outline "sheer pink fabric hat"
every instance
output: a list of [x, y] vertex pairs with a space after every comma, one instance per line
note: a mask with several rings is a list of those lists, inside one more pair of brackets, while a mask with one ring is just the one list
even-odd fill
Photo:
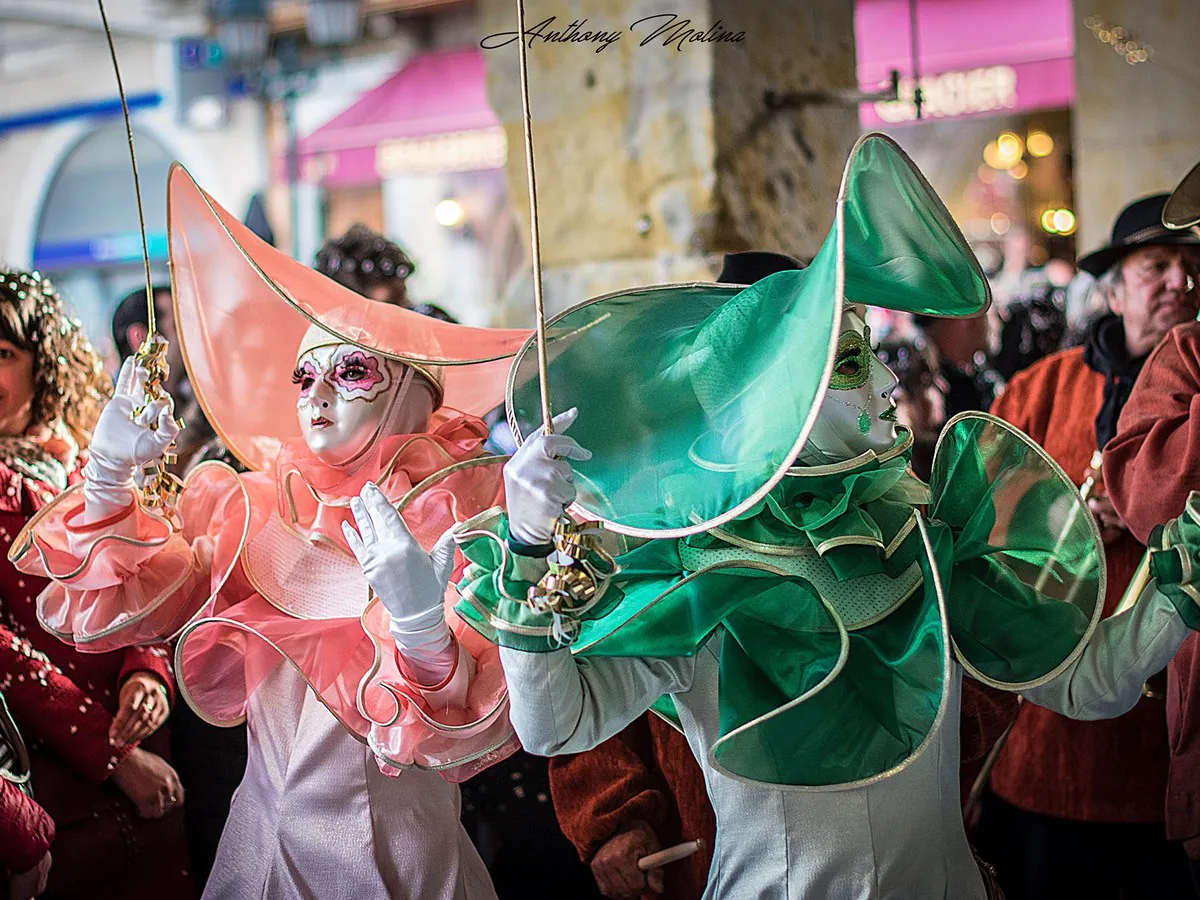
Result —
[[212, 425], [234, 455], [253, 470], [267, 470], [285, 441], [301, 437], [295, 410], [295, 393], [289, 377], [310, 326], [316, 325], [342, 341], [414, 366], [443, 390], [443, 405], [454, 410], [479, 416], [501, 403], [510, 359], [530, 335], [529, 331], [479, 328], [451, 324], [358, 295], [265, 243], [203, 191], [178, 163], [169, 174], [168, 213], [173, 299], [176, 325], [192, 389]]

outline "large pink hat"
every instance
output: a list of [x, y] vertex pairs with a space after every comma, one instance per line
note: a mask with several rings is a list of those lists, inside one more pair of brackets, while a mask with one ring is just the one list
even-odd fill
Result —
[[190, 383], [209, 420], [230, 451], [253, 470], [268, 469], [284, 442], [301, 436], [295, 408], [297, 395], [290, 379], [298, 349], [312, 324], [345, 341], [429, 372], [442, 369], [445, 407], [479, 416], [501, 403], [511, 357], [529, 336], [530, 331], [477, 328], [451, 324], [404, 309], [362, 297], [266, 244], [205, 193], [178, 163], [169, 173], [168, 216], [175, 320]]

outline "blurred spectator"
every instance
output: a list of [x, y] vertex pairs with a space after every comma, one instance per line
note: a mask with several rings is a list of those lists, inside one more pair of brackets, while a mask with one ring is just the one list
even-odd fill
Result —
[[[170, 285], [153, 285], [156, 331], [165, 338], [168, 344], [167, 359], [170, 371], [164, 387], [176, 398], [177, 405], [191, 398], [190, 389], [184, 387], [187, 381], [185, 368], [175, 326]], [[145, 288], [140, 288], [124, 296], [113, 314], [112, 333], [114, 345], [122, 362], [138, 350], [149, 334], [149, 317]]]
[[[156, 645], [106, 653], [82, 653], [45, 633], [38, 620], [36, 599], [48, 582], [19, 573], [6, 558], [0, 564], [0, 614], [6, 630], [0, 636], [0, 647], [8, 648], [8, 665], [18, 667], [36, 659], [37, 677], [0, 669], [0, 685], [15, 705], [21, 690], [39, 691], [43, 704], [34, 704], [28, 728], [44, 729], [46, 738], [29, 746], [33, 781], [37, 782], [39, 801], [54, 821], [58, 834], [46, 897], [67, 897], [112, 898], [192, 897], [195, 893], [187, 868], [182, 816], [183, 788], [166, 757], [167, 735], [161, 728], [175, 697], [169, 647]], [[99, 360], [76, 321], [67, 317], [51, 284], [36, 273], [0, 269], [0, 479], [8, 487], [0, 499], [0, 533], [10, 542], [33, 516], [79, 479], [80, 459], [110, 385]]]
[[[1153, 682], [1146, 695], [1127, 715], [1108, 721], [1077, 722], [1032, 704], [1025, 704], [991, 775], [991, 794], [986, 796], [976, 840], [996, 869], [1009, 900], [1038, 900], [1075, 896], [1093, 899], [1190, 897], [1186, 863], [1181, 847], [1166, 840], [1163, 824], [1169, 760], [1163, 688]], [[992, 412], [1014, 424], [1043, 446], [1077, 485], [1094, 478], [1095, 490], [1089, 503], [1106, 544], [1108, 588], [1103, 613], [1112, 614], [1145, 551], [1117, 516], [1098, 470], [1097, 453], [1115, 433], [1118, 418], [1149, 352], [1172, 326], [1195, 318], [1200, 302], [1192, 276], [1200, 263], [1200, 248], [1176, 246], [1200, 241], [1193, 233], [1169, 233], [1160, 222], [1166, 194], [1133, 202], [1118, 216], [1109, 245], [1081, 259], [1081, 267], [1096, 276], [1112, 312], [1091, 325], [1085, 346], [1055, 353], [1015, 376]]]
[[[649, 712], [616, 735], [586, 753], [553, 757], [550, 762], [550, 784], [559, 822], [581, 857], [590, 866], [603, 895], [609, 899], [663, 897], [667, 900], [694, 900], [703, 894], [712, 860], [716, 823], [701, 771], [682, 732]], [[705, 847], [687, 859], [644, 873], [637, 868], [638, 859], [678, 843], [702, 839]]]
[[1033, 277], [1027, 278], [1024, 286], [1009, 296], [1006, 307], [999, 315], [1000, 328], [997, 347], [991, 359], [991, 366], [1004, 381], [1062, 347], [1067, 331], [1066, 305], [1066, 287], [1070, 280], [1069, 265], [1060, 260], [1052, 260], [1068, 268], [1054, 273], [1045, 269], [1028, 271]]
[[1010, 230], [1003, 239], [1002, 261], [1000, 269], [990, 278], [994, 304], [999, 312], [1003, 313], [1007, 308], [1010, 298], [1025, 288], [1024, 280], [1030, 263], [1030, 254], [1033, 247], [1032, 237], [1027, 230], [1018, 227]]
[[415, 272], [415, 264], [398, 245], [364, 225], [356, 224], [340, 237], [329, 239], [317, 254], [314, 269], [365, 297], [394, 305], [409, 306], [405, 281]]
[[987, 410], [1003, 386], [1003, 379], [990, 364], [988, 350], [988, 321], [986, 315], [957, 319], [916, 315], [912, 319], [924, 341], [925, 350], [943, 398], [944, 412], [947, 419], [966, 410]]
[[898, 385], [895, 397], [897, 404], [897, 421], [910, 429], [913, 436], [912, 466], [914, 473], [926, 481], [930, 476], [933, 452], [938, 437], [947, 418], [944, 399], [932, 362], [925, 350], [924, 342], [888, 338], [880, 342], [875, 353], [881, 361], [890, 367], [897, 377]]

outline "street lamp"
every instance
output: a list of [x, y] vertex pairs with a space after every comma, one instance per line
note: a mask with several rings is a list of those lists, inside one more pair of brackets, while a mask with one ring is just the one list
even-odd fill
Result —
[[[281, 104], [286, 137], [285, 156], [291, 213], [292, 255], [298, 256], [299, 183], [300, 179], [297, 127], [295, 117], [297, 99], [310, 88], [316, 68], [312, 61], [305, 61], [300, 38], [296, 35], [277, 37], [272, 53], [268, 0], [209, 0], [209, 13], [217, 37], [230, 63], [244, 72], [268, 102]], [[362, 21], [360, 0], [308, 0], [306, 8], [306, 33], [310, 43], [324, 47], [339, 47], [351, 44], [358, 38]]]
[[306, 11], [306, 32], [309, 39], [314, 45], [339, 47], [353, 43], [359, 35], [362, 23], [361, 5], [360, 0], [308, 0]]
[[252, 65], [260, 63], [267, 57], [270, 35], [268, 16], [269, 0], [210, 0], [210, 18], [213, 23], [216, 37], [228, 59], [235, 65]]

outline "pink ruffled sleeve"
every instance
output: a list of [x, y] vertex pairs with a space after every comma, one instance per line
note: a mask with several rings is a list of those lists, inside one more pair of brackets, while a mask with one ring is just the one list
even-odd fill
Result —
[[438, 770], [447, 781], [461, 782], [513, 752], [519, 747], [508, 720], [508, 696], [497, 648], [464, 624], [451, 612], [457, 596], [451, 588], [446, 611], [455, 640], [447, 652], [454, 654], [449, 672], [439, 683], [423, 682], [413, 666], [396, 647], [387, 629], [387, 613], [377, 601], [371, 604], [362, 617], [363, 626], [376, 648], [376, 663], [361, 684], [359, 706], [371, 725], [367, 737], [381, 768], [387, 775], [412, 765]]
[[[38, 598], [38, 616], [45, 629], [83, 652], [100, 652], [163, 641], [177, 633], [190, 619], [201, 613], [229, 572], [245, 533], [248, 514], [244, 496], [238, 497], [236, 474], [224, 467], [215, 466], [190, 476], [179, 508], [184, 527], [176, 531], [165, 519], [135, 502], [112, 517], [86, 525], [82, 523], [84, 499], [81, 486], [66, 491], [33, 517], [11, 548], [9, 558], [20, 571], [52, 581]], [[221, 559], [220, 573], [215, 570], [214, 557]]]

